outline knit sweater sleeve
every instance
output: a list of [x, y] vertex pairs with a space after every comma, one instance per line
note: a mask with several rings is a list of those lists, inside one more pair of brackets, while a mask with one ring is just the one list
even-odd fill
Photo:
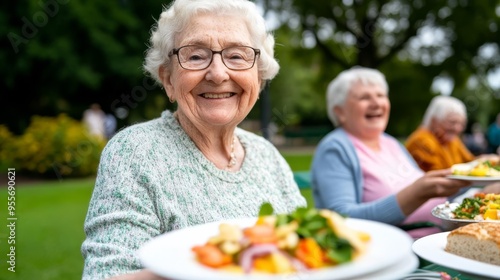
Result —
[[140, 245], [161, 232], [161, 224], [155, 212], [155, 206], [152, 199], [147, 197], [153, 195], [148, 187], [148, 178], [141, 174], [141, 169], [146, 168], [143, 164], [148, 153], [144, 149], [146, 145], [140, 145], [141, 141], [132, 144], [133, 138], [128, 137], [128, 133], [124, 133], [112, 140], [103, 151], [93, 194], [84, 227], [87, 238], [82, 245], [82, 253], [85, 259], [83, 280], [96, 280], [131, 272], [141, 269], [141, 265], [136, 255], [136, 251]]
[[378, 221], [391, 224], [399, 224], [404, 220], [405, 216], [401, 210], [394, 194], [378, 200], [367, 202], [362, 202], [363, 190], [363, 180], [358, 158], [352, 145], [343, 131], [339, 129], [328, 135], [320, 142], [314, 156], [312, 168], [312, 173], [313, 193], [316, 207], [329, 209], [351, 217]]

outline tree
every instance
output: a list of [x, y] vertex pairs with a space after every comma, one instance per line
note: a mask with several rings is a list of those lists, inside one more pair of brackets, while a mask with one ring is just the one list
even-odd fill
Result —
[[[354, 65], [361, 65], [378, 68], [385, 73], [389, 82], [392, 105], [392, 115], [388, 130], [398, 135], [405, 135], [417, 125], [429, 100], [437, 93], [430, 88], [438, 76], [448, 79], [454, 84], [453, 94], [465, 101], [478, 91], [470, 88], [472, 76], [479, 83], [489, 97], [472, 114], [495, 114], [500, 109], [499, 94], [484, 83], [486, 75], [499, 68], [500, 60], [497, 33], [500, 20], [495, 13], [499, 4], [498, 0], [473, 1], [463, 0], [434, 1], [430, 0], [346, 0], [340, 1], [256, 0], [264, 9], [267, 16], [277, 21], [276, 34], [276, 53], [281, 65], [280, 73], [272, 83], [270, 89], [273, 107], [273, 120], [280, 125], [328, 123], [324, 105], [324, 95], [328, 82], [341, 71]], [[55, 116], [63, 112], [76, 119], [92, 103], [99, 103], [106, 112], [127, 112], [127, 116], [119, 125], [152, 118], [169, 105], [163, 91], [142, 73], [141, 66], [149, 38], [150, 27], [161, 12], [162, 4], [151, 0], [137, 2], [128, 0], [108, 1], [29, 0], [25, 1], [3, 1], [0, 10], [0, 30], [4, 35], [0, 50], [2, 83], [0, 123], [5, 124], [16, 133], [20, 133], [28, 126], [31, 115]], [[256, 118], [257, 107], [249, 117]], [[481, 115], [479, 119], [489, 119]]]
[[155, 1], [99, 1], [95, 0], [83, 1], [53, 0], [44, 1], [31, 0], [27, 1], [3, 1], [0, 12], [1, 32], [5, 35], [0, 52], [3, 64], [0, 68], [4, 89], [0, 97], [0, 102], [3, 106], [0, 112], [0, 123], [6, 124], [17, 133], [21, 133], [28, 125], [32, 114], [54, 116], [60, 113], [65, 113], [79, 120], [83, 111], [92, 103], [99, 103], [106, 112], [113, 112], [119, 107], [128, 111], [130, 121], [144, 119], [149, 112], [166, 103], [158, 102], [157, 96], [164, 96], [160, 89], [152, 81], [145, 79], [141, 67], [149, 36], [150, 27], [161, 12], [162, 4]]
[[[339, 71], [358, 65], [380, 69], [386, 74], [392, 92], [391, 97], [393, 108], [406, 108], [400, 112], [393, 109], [391, 122], [388, 128], [398, 134], [406, 134], [417, 125], [425, 107], [435, 92], [431, 92], [431, 85], [436, 77], [442, 76], [452, 81], [456, 91], [465, 88], [468, 78], [476, 76], [483, 77], [500, 64], [498, 55], [492, 59], [484, 59], [480, 52], [486, 48], [498, 50], [497, 30], [500, 24], [500, 18], [496, 15], [499, 5], [499, 0], [477, 1], [387, 0], [302, 1], [298, 0], [263, 0], [262, 5], [280, 23], [276, 33], [293, 31], [300, 39], [291, 40], [289, 45], [302, 54], [295, 57], [305, 65], [317, 65], [321, 68], [316, 84], [323, 96], [327, 84]], [[408, 114], [414, 106], [418, 106], [413, 117]], [[308, 55], [303, 53], [304, 49], [314, 54]], [[403, 128], [409, 123], [412, 127]]]

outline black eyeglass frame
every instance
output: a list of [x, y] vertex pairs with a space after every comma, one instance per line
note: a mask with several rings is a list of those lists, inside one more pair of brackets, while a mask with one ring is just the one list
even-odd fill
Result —
[[[260, 56], [261, 52], [260, 49], [258, 49], [248, 46], [233, 46], [225, 48], [219, 51], [215, 51], [209, 48], [197, 45], [186, 45], [178, 48], [174, 48], [173, 50], [169, 52], [168, 56], [170, 57], [174, 55], [176, 55], [177, 56], [179, 65], [184, 69], [194, 71], [207, 69], [212, 63], [215, 54], [219, 54], [221, 55], [221, 59], [223, 63], [228, 69], [236, 71], [242, 71], [250, 69], [254, 66], [258, 56]], [[208, 63], [206, 67], [198, 69], [192, 69], [184, 67], [180, 60], [179, 56], [179, 52], [182, 48], [186, 48], [187, 47], [197, 47], [206, 49], [211, 51], [212, 55], [211, 56], [210, 62]], [[236, 47], [243, 47], [251, 49], [254, 51], [254, 56], [253, 63], [247, 68], [240, 69], [236, 69], [232, 68], [227, 65], [226, 64], [222, 55], [222, 52], [227, 49], [234, 48]]]

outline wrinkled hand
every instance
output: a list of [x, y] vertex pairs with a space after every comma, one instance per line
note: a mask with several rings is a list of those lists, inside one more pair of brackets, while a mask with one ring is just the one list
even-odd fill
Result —
[[157, 275], [148, 270], [144, 269], [135, 273], [127, 274], [113, 277], [108, 279], [109, 280], [169, 280], [166, 278], [164, 278]]
[[500, 158], [499, 155], [495, 154], [483, 154], [476, 157], [476, 160], [489, 160], [491, 162], [496, 162], [496, 163], [500, 162]]
[[447, 197], [455, 194], [462, 188], [472, 184], [467, 181], [457, 180], [446, 178], [447, 175], [451, 175], [451, 169], [446, 169], [444, 170], [436, 170], [427, 172], [420, 178], [396, 194], [396, 198], [402, 211], [405, 215], [409, 215], [428, 200], [437, 197]]
[[450, 169], [445, 169], [441, 170], [436, 170], [425, 173], [423, 177], [419, 178], [411, 187], [419, 191], [420, 197], [428, 199], [436, 197], [445, 197], [450, 196], [455, 194], [462, 188], [470, 185], [472, 182], [446, 178], [446, 176], [452, 174]]
[[480, 192], [485, 193], [491, 193], [500, 194], [500, 182], [498, 182], [486, 186], [481, 190], [480, 191]]

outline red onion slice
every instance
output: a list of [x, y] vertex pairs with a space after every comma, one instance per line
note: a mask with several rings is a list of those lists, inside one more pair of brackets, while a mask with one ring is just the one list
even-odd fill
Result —
[[245, 273], [250, 273], [252, 269], [253, 264], [253, 260], [257, 257], [270, 254], [274, 252], [278, 251], [278, 249], [275, 244], [257, 244], [259, 245], [254, 245], [244, 250], [240, 256], [239, 263]]
[[275, 244], [257, 244], [259, 245], [254, 245], [244, 250], [240, 256], [239, 260], [239, 264], [242, 268], [245, 273], [247, 274], [251, 272], [253, 267], [253, 263], [255, 258], [274, 253], [279, 253], [287, 258], [290, 262], [293, 268], [298, 272], [303, 272], [309, 269], [299, 260], [295, 258], [286, 252], [279, 250]]
[[292, 265], [293, 268], [298, 272], [304, 272], [308, 270], [308, 269], [303, 262], [294, 257], [287, 253], [280, 250], [279, 252], [289, 260]]

